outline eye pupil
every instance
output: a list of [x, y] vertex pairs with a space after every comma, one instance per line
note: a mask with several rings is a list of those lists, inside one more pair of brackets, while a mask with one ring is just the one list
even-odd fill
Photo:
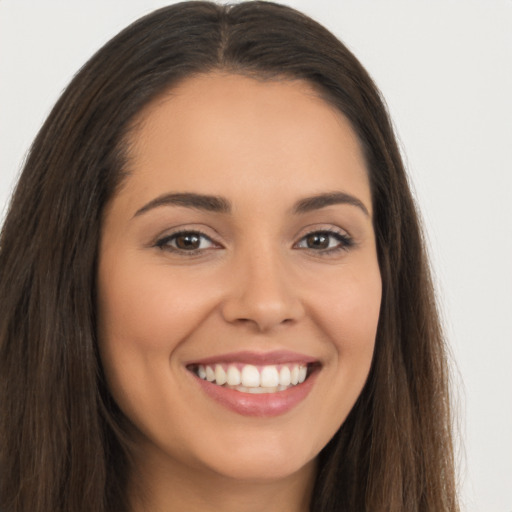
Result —
[[325, 249], [329, 247], [329, 236], [324, 233], [314, 233], [307, 236], [306, 242], [308, 248], [313, 249]]
[[196, 234], [190, 233], [188, 234], [183, 234], [176, 237], [175, 241], [176, 245], [179, 249], [186, 250], [192, 250], [200, 248], [200, 236]]

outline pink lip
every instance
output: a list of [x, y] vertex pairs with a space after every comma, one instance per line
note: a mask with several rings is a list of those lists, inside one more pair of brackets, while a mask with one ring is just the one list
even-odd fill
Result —
[[[273, 393], [257, 394], [246, 393], [215, 384], [200, 378], [191, 371], [190, 374], [195, 380], [205, 394], [221, 405], [234, 412], [245, 416], [264, 417], [272, 417], [284, 414], [292, 409], [305, 399], [313, 387], [320, 369], [318, 365], [303, 383], [293, 386], [286, 390]], [[186, 366], [207, 365], [223, 363], [235, 363], [251, 364], [256, 366], [272, 364], [297, 363], [303, 364], [318, 363], [318, 359], [288, 351], [276, 351], [265, 353], [259, 353], [247, 351], [224, 354], [198, 360], [185, 364]]]
[[240, 415], [260, 417], [272, 417], [284, 414], [292, 409], [307, 397], [313, 386], [318, 372], [314, 372], [302, 383], [281, 392], [261, 394], [251, 394], [219, 386], [195, 376], [195, 380], [205, 393], [211, 398], [223, 406]]
[[261, 365], [281, 364], [290, 363], [305, 364], [318, 362], [316, 358], [311, 357], [291, 351], [280, 350], [265, 353], [261, 353], [250, 351], [241, 351], [234, 353], [227, 353], [185, 363], [186, 366], [195, 365], [208, 365], [220, 363], [234, 363], [251, 364], [256, 366]]

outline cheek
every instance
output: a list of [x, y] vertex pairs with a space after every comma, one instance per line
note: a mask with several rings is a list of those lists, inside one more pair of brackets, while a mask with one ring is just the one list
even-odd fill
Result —
[[[180, 377], [179, 358], [173, 357], [190, 335], [201, 323], [211, 310], [212, 297], [205, 296], [204, 287], [198, 280], [171, 270], [164, 265], [145, 265], [117, 258], [114, 265], [100, 265], [98, 289], [99, 346], [101, 358], [110, 392], [118, 405], [139, 433], [148, 438], [186, 438], [187, 432], [183, 432], [173, 415], [182, 409], [181, 396], [187, 392]], [[165, 426], [165, 435], [158, 431], [155, 426]]]
[[368, 349], [373, 350], [380, 309], [382, 289], [380, 271], [376, 261], [371, 260], [369, 265], [362, 261], [359, 267], [354, 266], [351, 270], [341, 269], [339, 275], [321, 281], [321, 286], [315, 287], [315, 296], [309, 300], [314, 306], [317, 323], [323, 326], [334, 346], [340, 355], [356, 354], [359, 352], [366, 353]]
[[368, 377], [373, 357], [381, 300], [381, 281], [378, 264], [365, 266], [365, 271], [346, 273], [338, 279], [333, 279], [329, 285], [324, 288], [324, 293], [316, 293], [316, 307], [314, 313], [317, 325], [321, 325], [331, 355], [324, 370], [329, 374], [330, 392], [319, 406], [326, 418], [330, 418], [332, 433], [336, 431], [346, 418], [360, 394]]
[[329, 320], [336, 346], [339, 352], [348, 355], [352, 353], [365, 352], [368, 348], [373, 350], [380, 310], [381, 294], [380, 280], [375, 282], [357, 283], [352, 286], [346, 285], [343, 293], [333, 305], [330, 313]]
[[186, 279], [169, 271], [165, 266], [136, 264], [128, 258], [124, 260], [117, 258], [114, 265], [100, 264], [98, 279], [98, 326], [100, 355], [110, 390], [118, 403], [127, 415], [133, 419], [137, 414], [136, 410], [142, 404], [148, 405], [148, 396], [157, 406], [160, 398], [155, 391], [179, 384], [167, 380], [173, 379], [173, 373], [169, 371], [170, 364], [177, 364], [171, 356], [181, 344], [202, 321], [211, 309], [212, 298], [204, 295], [204, 287], [195, 279]]
[[137, 348], [147, 354], [164, 350], [169, 352], [196, 327], [210, 307], [211, 299], [204, 292], [204, 284], [197, 279], [184, 278], [178, 273], [166, 272], [165, 267], [139, 265], [136, 270], [127, 265], [123, 268], [121, 263], [109, 272], [100, 270], [99, 279], [99, 297], [100, 339], [106, 344], [123, 343], [123, 350], [130, 347]]

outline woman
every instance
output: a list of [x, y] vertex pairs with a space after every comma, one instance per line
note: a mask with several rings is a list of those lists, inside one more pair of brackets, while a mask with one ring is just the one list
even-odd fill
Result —
[[247, 2], [228, 8], [205, 2], [186, 2], [156, 11], [121, 32], [88, 62], [65, 91], [35, 141], [11, 203], [1, 238], [1, 508], [8, 511], [233, 510], [394, 510], [456, 510], [445, 355], [418, 220], [387, 114], [375, 86], [355, 57], [325, 29], [294, 10], [266, 2]]

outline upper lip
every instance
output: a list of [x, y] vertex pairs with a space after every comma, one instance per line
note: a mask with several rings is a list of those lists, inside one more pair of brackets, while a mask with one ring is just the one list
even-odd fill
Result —
[[287, 350], [279, 350], [267, 352], [241, 351], [216, 355], [200, 359], [195, 359], [184, 364], [188, 365], [209, 365], [217, 363], [238, 363], [264, 366], [265, 365], [293, 363], [307, 364], [310, 363], [317, 363], [318, 359], [310, 356]]

